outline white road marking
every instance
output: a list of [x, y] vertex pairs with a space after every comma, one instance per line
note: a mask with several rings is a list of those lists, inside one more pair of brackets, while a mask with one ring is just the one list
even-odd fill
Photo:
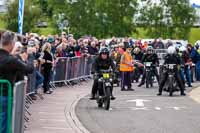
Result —
[[134, 100], [129, 100], [125, 102], [136, 102], [136, 107], [144, 107], [144, 102], [149, 102], [151, 100], [138, 99]]
[[155, 110], [161, 110], [161, 108], [159, 107], [155, 107]]
[[173, 109], [177, 111], [182, 110], [180, 109], [185, 109], [187, 107], [166, 107], [172, 109]]
[[132, 107], [129, 109], [134, 110], [149, 110], [145, 107], [139, 108], [135, 107]]

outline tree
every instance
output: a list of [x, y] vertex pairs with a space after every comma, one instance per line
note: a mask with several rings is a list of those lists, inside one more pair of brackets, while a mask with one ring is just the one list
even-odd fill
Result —
[[[33, 0], [25, 0], [24, 13], [24, 19], [23, 28], [23, 32], [30, 32], [35, 26], [37, 21], [40, 17], [41, 12], [40, 8], [37, 7], [39, 6], [34, 5], [32, 1]], [[17, 32], [18, 30], [18, 6], [19, 0], [16, 0], [10, 4], [8, 8], [8, 11], [6, 17], [7, 29], [11, 30], [12, 31]]]
[[[114, 0], [116, 1], [110, 0], [72, 0], [62, 1], [62, 6], [55, 4], [59, 2], [60, 1], [49, 0], [48, 5], [53, 7], [53, 14], [56, 15], [63, 13], [65, 14], [66, 18], [69, 22], [70, 28], [73, 33], [75, 33], [75, 35], [79, 37], [85, 35], [91, 35], [96, 36], [102, 38], [102, 37], [121, 36], [126, 36], [131, 35], [132, 32], [136, 30], [136, 28], [133, 20], [135, 15], [137, 11], [137, 0]], [[56, 21], [56, 18], [52, 20]]]
[[194, 10], [191, 6], [189, 0], [178, 0], [174, 1], [170, 0], [163, 0], [159, 2], [161, 3], [154, 3], [150, 0], [143, 0], [144, 4], [144, 5], [140, 12], [141, 14], [138, 20], [139, 23], [144, 27], [145, 27], [148, 32], [147, 33], [149, 36], [155, 38], [160, 37], [167, 38], [188, 39], [188, 36], [190, 32], [190, 29], [195, 21], [195, 15]]

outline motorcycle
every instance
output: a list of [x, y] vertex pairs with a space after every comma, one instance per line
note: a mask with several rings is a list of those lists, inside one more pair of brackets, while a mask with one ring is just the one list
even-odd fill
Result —
[[110, 107], [111, 93], [113, 85], [112, 86], [113, 82], [113, 75], [112, 70], [101, 70], [99, 76], [100, 74], [100, 78], [98, 80], [99, 84], [101, 84], [101, 87], [103, 94], [104, 95], [100, 96], [100, 92], [99, 88], [97, 94], [96, 99], [97, 103], [99, 108], [103, 107], [103, 105], [105, 110], [109, 110]]
[[169, 92], [169, 95], [172, 96], [174, 92], [179, 91], [181, 90], [179, 89], [177, 83], [175, 79], [175, 70], [177, 67], [177, 65], [175, 64], [167, 64], [165, 65], [164, 66], [164, 67], [168, 73], [168, 78], [166, 83], [165, 84], [164, 91]]
[[146, 88], [149, 88], [149, 84], [152, 88], [153, 87], [153, 83], [154, 79], [153, 74], [152, 72], [154, 68], [153, 69], [153, 65], [152, 62], [145, 62], [145, 66], [144, 64], [145, 68], [146, 74]]

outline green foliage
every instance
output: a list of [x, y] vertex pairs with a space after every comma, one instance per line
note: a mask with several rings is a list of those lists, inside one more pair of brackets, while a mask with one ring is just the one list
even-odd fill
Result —
[[[78, 37], [85, 35], [90, 35], [95, 36], [99, 38], [103, 38], [115, 36], [121, 37], [134, 35], [134, 37], [141, 38], [145, 37], [152, 38], [156, 38], [160, 37], [164, 38], [181, 39], [191, 39], [190, 35], [197, 36], [189, 33], [195, 19], [194, 10], [189, 3], [189, 0], [160, 0], [160, 4], [156, 4], [152, 3], [152, 0], [25, 0], [24, 27], [24, 32], [34, 31], [40, 32], [46, 35], [48, 32], [55, 33], [60, 33], [59, 25], [57, 24], [65, 20], [69, 21], [70, 32], [74, 34]], [[16, 0], [9, 6], [7, 15], [5, 16], [6, 22], [5, 22], [8, 29], [16, 32], [18, 29], [18, 0]], [[35, 27], [36, 21], [44, 21], [48, 22], [48, 28], [39, 29]], [[141, 4], [141, 2], [146, 3], [141, 9], [139, 3]], [[59, 20], [59, 14], [64, 14], [63, 18]], [[140, 15], [138, 18], [138, 11], [140, 11]]]
[[0, 29], [3, 29], [1, 30], [6, 29], [6, 24], [4, 20], [5, 18], [5, 14], [1, 13], [0, 16]]
[[[41, 12], [40, 8], [37, 7], [39, 6], [33, 5], [35, 4], [31, 1], [33, 0], [27, 0], [25, 1], [25, 5], [24, 9], [25, 9], [24, 13], [24, 17], [23, 32], [28, 32], [35, 27], [36, 21], [37, 23], [38, 18], [40, 18]], [[5, 18], [6, 19], [7, 29], [11, 30], [15, 32], [19, 31], [18, 30], [18, 0], [15, 0], [14, 2], [9, 5], [7, 14]]]
[[147, 3], [141, 10], [141, 17], [139, 17], [138, 21], [142, 23], [142, 28], [143, 26], [147, 30], [147, 34], [153, 38], [161, 37], [165, 38], [180, 39], [188, 39], [190, 31], [190, 29], [195, 21], [195, 12], [193, 8], [191, 6], [189, 0], [164, 0], [160, 1], [160, 4], [155, 4], [150, 0], [142, 0]]
[[87, 35], [91, 35], [99, 37], [124, 36], [127, 36], [131, 34], [135, 30], [135, 26], [133, 21], [133, 17], [136, 13], [137, 9], [137, 0], [114, 0], [116, 1], [110, 0], [75, 0], [71, 1], [69, 0], [65, 1], [57, 0], [58, 1], [53, 0], [49, 0], [48, 3], [48, 7], [52, 7], [54, 17], [52, 16], [53, 19], [56, 27], [56, 21], [55, 16], [61, 13], [64, 13], [66, 18], [69, 22], [70, 30], [77, 36]]
[[189, 36], [189, 42], [193, 44], [198, 40], [200, 40], [200, 28], [192, 28], [190, 33]]

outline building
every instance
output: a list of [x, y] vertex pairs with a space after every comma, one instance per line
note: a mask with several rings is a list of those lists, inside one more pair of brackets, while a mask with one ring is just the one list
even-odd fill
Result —
[[7, 7], [9, 3], [10, 2], [14, 0], [0, 0], [0, 13], [6, 12], [7, 11]]
[[196, 21], [194, 25], [195, 26], [200, 27], [200, 5], [194, 4], [192, 6], [196, 11], [197, 20]]

